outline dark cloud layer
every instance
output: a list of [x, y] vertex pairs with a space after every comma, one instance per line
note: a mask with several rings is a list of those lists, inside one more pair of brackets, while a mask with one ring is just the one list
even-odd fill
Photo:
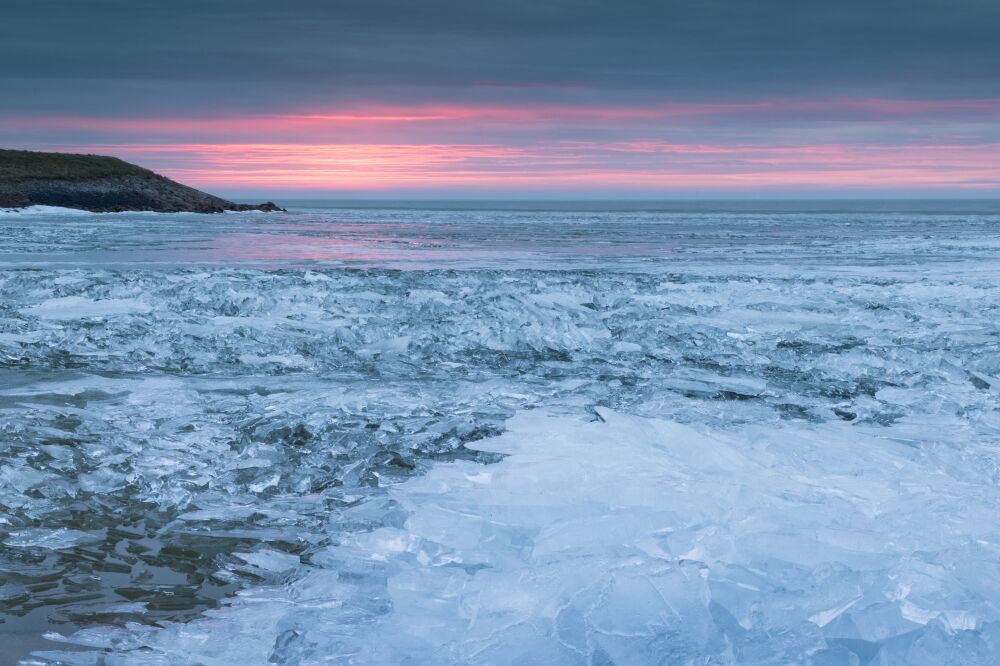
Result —
[[79, 106], [154, 105], [274, 104], [293, 97], [309, 101], [383, 95], [434, 99], [461, 90], [489, 97], [492, 86], [510, 86], [503, 95], [538, 96], [560, 91], [607, 100], [621, 93], [679, 99], [731, 99], [773, 96], [987, 97], [1000, 95], [1000, 2], [995, 0], [664, 0], [657, 2], [578, 0], [505, 0], [493, 2], [430, 0], [372, 0], [349, 2], [310, 0], [3, 0], [0, 20], [0, 112], [57, 112], [72, 99]]
[[378, 196], [695, 196], [707, 193], [805, 195], [996, 195], [1000, 179], [1000, 0], [231, 0], [0, 0], [0, 146], [117, 155], [205, 189], [276, 196], [281, 192]]

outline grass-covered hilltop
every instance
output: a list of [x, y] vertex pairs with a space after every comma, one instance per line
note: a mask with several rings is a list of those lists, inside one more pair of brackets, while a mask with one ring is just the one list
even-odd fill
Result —
[[256, 205], [235, 203], [181, 184], [139, 166], [109, 156], [40, 152], [0, 149], [0, 208], [17, 208], [35, 205], [45, 205], [81, 209], [98, 212], [142, 211], [211, 213], [232, 210], [252, 210], [275, 211], [282, 210], [272, 202]]

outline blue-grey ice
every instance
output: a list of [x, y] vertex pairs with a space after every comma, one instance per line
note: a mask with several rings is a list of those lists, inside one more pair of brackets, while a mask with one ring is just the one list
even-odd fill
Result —
[[58, 210], [0, 213], [0, 566], [0, 639], [17, 636], [31, 664], [996, 664], [1000, 650], [1000, 212], [928, 206], [892, 212], [845, 205], [803, 212], [788, 204], [728, 211], [678, 205], [657, 207], [524, 207], [299, 208], [277, 215], [64, 214]]

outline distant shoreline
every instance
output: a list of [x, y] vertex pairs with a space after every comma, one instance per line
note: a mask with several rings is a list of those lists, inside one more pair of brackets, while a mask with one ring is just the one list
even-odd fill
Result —
[[[879, 213], [887, 215], [1000, 215], [1000, 199], [844, 199], [704, 200], [637, 200], [503, 199], [382, 199], [305, 198], [285, 200], [285, 212], [313, 213], [319, 211], [437, 211], [502, 212], [520, 214], [536, 214], [577, 212], [584, 214], [615, 213], [632, 213], [638, 215], [773, 215], [780, 216]], [[0, 214], [14, 213], [27, 215], [46, 214], [145, 212], [181, 212], [213, 213], [221, 211], [192, 211], [132, 209], [94, 211], [78, 207], [52, 206], [33, 203], [29, 206], [4, 206], [0, 201]], [[238, 208], [226, 209], [220, 212], [269, 212], [269, 208], [234, 204]]]
[[572, 211], [587, 212], [684, 213], [735, 213], [786, 214], [795, 213], [828, 214], [863, 212], [930, 214], [951, 213], [1000, 214], [1000, 198], [930, 198], [812, 199], [651, 199], [485, 198], [375, 198], [313, 197], [285, 197], [283, 202], [289, 209], [392, 210], [449, 210], [535, 212], [559, 212]]

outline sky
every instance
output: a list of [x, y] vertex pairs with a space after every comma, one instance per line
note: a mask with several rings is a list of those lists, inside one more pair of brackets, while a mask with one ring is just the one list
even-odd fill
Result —
[[595, 198], [1000, 197], [1000, 0], [463, 0], [2, 0], [0, 27], [0, 147], [112, 154], [221, 195], [380, 198]]

